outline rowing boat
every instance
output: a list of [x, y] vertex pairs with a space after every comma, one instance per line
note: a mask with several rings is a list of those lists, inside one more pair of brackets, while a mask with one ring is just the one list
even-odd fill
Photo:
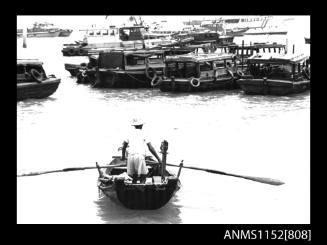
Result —
[[[126, 161], [122, 161], [119, 157], [113, 157], [113, 159], [104, 171], [99, 168], [98, 188], [102, 193], [110, 198], [117, 198], [126, 207], [130, 209], [148, 210], [159, 209], [169, 202], [170, 200], [179, 189], [181, 184], [179, 178], [180, 170], [177, 176], [165, 169], [165, 158], [163, 158], [163, 163], [161, 166], [149, 156], [147, 156], [146, 161], [149, 171], [144, 184], [139, 181], [133, 183], [131, 178], [127, 174]], [[181, 170], [182, 165], [181, 163], [180, 168]]]

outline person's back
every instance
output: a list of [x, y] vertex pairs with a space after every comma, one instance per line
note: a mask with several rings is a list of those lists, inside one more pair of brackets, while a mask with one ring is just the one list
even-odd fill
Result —
[[146, 174], [147, 176], [148, 171], [145, 160], [146, 152], [146, 145], [150, 151], [157, 159], [160, 164], [161, 160], [154, 149], [142, 130], [143, 124], [142, 120], [133, 120], [131, 125], [135, 127], [129, 134], [128, 139], [125, 139], [122, 149], [122, 160], [124, 160], [126, 151], [127, 151], [127, 174], [133, 177], [133, 182], [136, 183], [138, 177], [141, 177], [141, 182], [145, 182]]
[[146, 155], [146, 145], [148, 142], [145, 135], [144, 131], [141, 129], [132, 129], [130, 133], [128, 139], [125, 141], [127, 142], [129, 147], [127, 149], [128, 154], [137, 154], [135, 153]]

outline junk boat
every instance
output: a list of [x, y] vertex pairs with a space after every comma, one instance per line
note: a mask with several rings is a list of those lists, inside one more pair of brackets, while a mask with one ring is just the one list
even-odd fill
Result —
[[237, 80], [237, 70], [236, 57], [234, 54], [218, 53], [200, 54], [190, 53], [190, 54], [175, 56], [170, 56], [166, 58], [165, 65], [165, 71], [164, 76], [154, 79], [151, 84], [153, 86], [158, 86], [162, 92], [198, 92], [222, 89], [233, 89], [238, 87], [235, 81]]
[[[83, 56], [91, 54], [98, 54], [103, 51], [107, 51], [109, 49], [136, 49], [153, 48], [158, 47], [162, 45], [173, 45], [177, 44], [182, 41], [180, 40], [171, 39], [170, 36], [151, 33], [147, 33], [144, 26], [132, 26], [126, 27], [116, 28], [112, 29], [114, 36], [110, 35], [103, 35], [103, 31], [98, 31], [99, 37], [95, 38], [96, 35], [86, 39], [82, 42], [78, 42], [74, 44], [64, 44], [64, 48], [62, 50], [63, 56]], [[191, 41], [189, 38], [185, 41]]]
[[247, 94], [276, 95], [284, 95], [302, 92], [310, 88], [310, 61], [309, 57], [302, 54], [298, 55], [292, 54], [257, 54], [248, 58], [247, 70], [243, 76], [237, 81], [241, 88]]
[[[66, 37], [70, 35], [73, 30], [67, 29], [61, 29], [53, 26], [55, 25], [48, 23], [36, 23], [38, 22], [34, 23], [32, 28], [28, 28], [27, 31], [27, 37], [55, 37], [62, 36]], [[21, 29], [17, 29], [17, 37], [22, 37], [23, 35], [23, 30]]]
[[[168, 141], [163, 141], [161, 145], [161, 151], [163, 155], [162, 160], [162, 165], [160, 165], [149, 156], [146, 157], [146, 163], [147, 163], [149, 171], [144, 184], [139, 180], [133, 183], [132, 179], [127, 174], [126, 161], [122, 161], [119, 157], [115, 157], [108, 166], [113, 166], [105, 169], [105, 171], [101, 170], [98, 165], [99, 176], [98, 179], [98, 189], [105, 195], [110, 198], [117, 198], [126, 207], [130, 209], [149, 210], [159, 209], [169, 202], [174, 195], [180, 188], [181, 185], [179, 177], [183, 163], [180, 164], [179, 170], [177, 176], [166, 169], [166, 157], [168, 146]], [[115, 165], [119, 165], [119, 167], [114, 167]]]
[[119, 50], [113, 50], [108, 52], [102, 52], [99, 54], [98, 63], [96, 69], [96, 80], [92, 83], [92, 87], [121, 88], [151, 88], [151, 82], [155, 76], [163, 74], [164, 64], [164, 50], [137, 50], [133, 51]]
[[[97, 79], [96, 72], [97, 74], [98, 59], [99, 55], [90, 55], [88, 64], [82, 63], [79, 65], [69, 64], [65, 64], [65, 69], [69, 71], [72, 74], [76, 74], [77, 79], [77, 83], [89, 84], [87, 83], [95, 84]], [[178, 55], [185, 54], [193, 52], [198, 52], [199, 49], [206, 50], [210, 49], [210, 44], [203, 44], [199, 45], [193, 45], [171, 46], [163, 46], [158, 49], [154, 50], [148, 49], [144, 52], [153, 52], [158, 53], [164, 57], [174, 55]], [[132, 50], [124, 50], [129, 52], [134, 51], [139, 51], [136, 53], [141, 53], [141, 50], [134, 49]], [[110, 51], [118, 51], [113, 49]], [[157, 72], [155, 75], [158, 76]], [[154, 79], [154, 77], [151, 78]], [[150, 60], [151, 62], [151, 57]]]
[[19, 101], [27, 99], [34, 98], [38, 99], [45, 98], [53, 94], [57, 89], [61, 80], [53, 75], [47, 76], [42, 66], [43, 64], [41, 61], [33, 59], [17, 59], [17, 101]]

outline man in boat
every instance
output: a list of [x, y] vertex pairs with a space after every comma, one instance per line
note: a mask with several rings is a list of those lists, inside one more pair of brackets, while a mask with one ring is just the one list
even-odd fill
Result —
[[129, 136], [128, 139], [124, 140], [122, 150], [122, 156], [121, 160], [126, 160], [125, 155], [128, 146], [127, 157], [127, 174], [133, 178], [133, 183], [136, 183], [139, 177], [141, 183], [145, 183], [146, 177], [148, 171], [145, 160], [146, 152], [146, 145], [151, 153], [155, 156], [160, 165], [162, 162], [160, 158], [149, 140], [145, 136], [144, 132], [142, 130], [144, 124], [142, 120], [138, 119], [133, 119], [131, 125], [134, 126], [134, 129]]

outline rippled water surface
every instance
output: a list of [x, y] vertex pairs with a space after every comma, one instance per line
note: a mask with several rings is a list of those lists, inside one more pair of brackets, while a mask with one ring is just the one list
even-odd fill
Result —
[[[17, 223], [224, 223], [310, 223], [310, 92], [289, 96], [278, 97], [266, 96], [246, 96], [240, 91], [218, 91], [195, 94], [175, 94], [163, 93], [156, 89], [123, 90], [103, 89], [93, 89], [86, 85], [78, 85], [64, 68], [64, 63], [77, 63], [87, 59], [83, 57], [63, 57], [60, 51], [63, 43], [67, 42], [67, 38], [28, 38], [28, 48], [23, 50], [21, 38], [17, 44], [18, 57], [38, 58], [43, 61], [46, 72], [61, 78], [61, 83], [57, 91], [49, 98], [38, 100], [28, 100], [17, 103], [17, 168], [19, 173], [24, 172], [59, 169], [73, 167], [95, 166], [96, 161], [102, 164], [108, 163], [121, 144], [131, 119], [136, 116], [141, 116], [146, 122], [144, 129], [149, 132], [153, 144], [158, 151], [162, 140], [166, 139], [169, 143], [167, 162], [177, 164], [184, 159], [184, 165], [215, 169], [231, 173], [280, 179], [286, 183], [281, 186], [273, 186], [242, 179], [186, 169], [182, 169], [181, 178], [182, 187], [173, 199], [161, 209], [152, 211], [138, 211], [125, 209], [117, 200], [106, 197], [99, 199], [96, 184], [98, 174], [96, 170], [90, 170], [17, 178]], [[177, 168], [167, 167], [176, 174]]]

